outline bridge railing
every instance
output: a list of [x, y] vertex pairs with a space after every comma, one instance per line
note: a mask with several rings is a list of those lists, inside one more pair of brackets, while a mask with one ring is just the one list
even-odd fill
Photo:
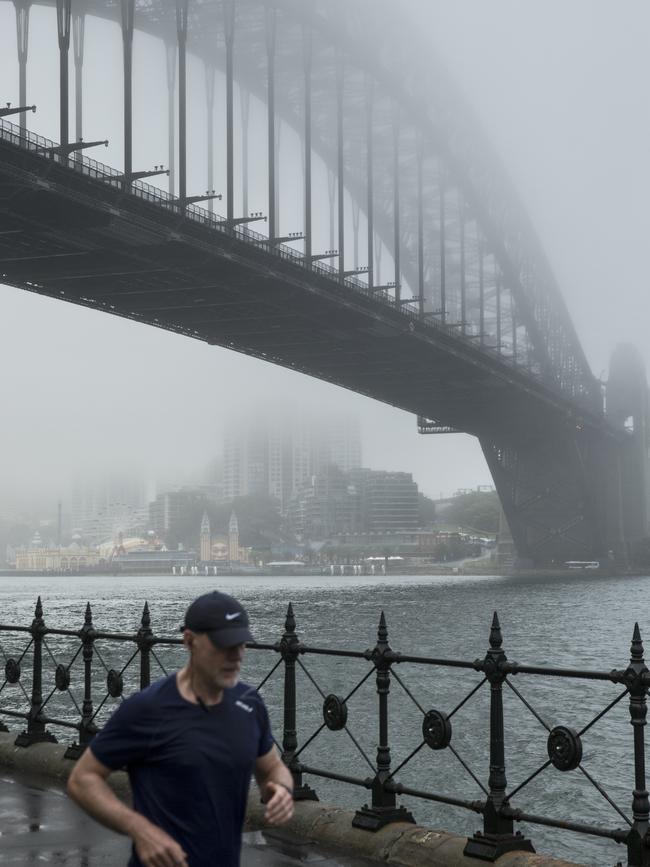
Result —
[[[500, 624], [495, 612], [484, 657], [472, 660], [437, 658], [398, 653], [389, 646], [386, 618], [381, 613], [375, 646], [367, 649], [321, 647], [300, 641], [291, 603], [278, 640], [248, 644], [265, 672], [257, 687], [266, 692], [275, 684], [276, 692], [266, 700], [282, 718], [280, 751], [294, 778], [296, 799], [318, 799], [304, 778], [327, 780], [369, 790], [371, 798], [354, 814], [353, 825], [373, 831], [393, 821], [414, 821], [409, 811], [397, 802], [399, 797], [450, 806], [482, 816], [482, 828], [467, 840], [466, 854], [491, 862], [508, 850], [532, 849], [532, 843], [513, 828], [520, 821], [615, 841], [627, 847], [627, 865], [650, 865], [650, 804], [646, 787], [644, 731], [650, 678], [638, 625], [634, 626], [629, 662], [622, 668], [605, 671], [525, 665], [510, 661], [504, 651]], [[0, 718], [24, 725], [14, 742], [21, 747], [56, 739], [54, 732], [75, 732], [76, 740], [65, 754], [76, 759], [91, 742], [109, 708], [124, 698], [126, 680], [135, 677], [132, 689], [145, 689], [155, 677], [179, 667], [181, 638], [153, 634], [148, 604], [133, 632], [109, 632], [96, 628], [89, 603], [79, 628], [57, 628], [46, 625], [39, 596], [31, 625], [0, 624], [0, 653], [4, 660], [4, 679], [0, 687]], [[578, 730], [566, 725], [551, 725], [512, 679], [523, 677], [588, 685], [598, 682], [618, 687], [614, 696], [589, 714], [578, 704], [587, 719]], [[609, 827], [575, 818], [575, 813], [590, 803], [583, 790], [581, 798], [570, 797], [564, 784], [558, 790], [562, 818], [515, 807], [514, 798], [548, 769], [560, 775], [574, 774], [613, 810], [624, 826]], [[588, 769], [583, 747], [586, 734], [607, 716], [610, 728], [605, 746], [624, 743], [626, 732], [613, 730], [622, 721], [611, 714], [627, 702], [631, 736], [628, 750], [608, 757], [610, 770], [619, 771], [626, 753], [630, 757], [632, 814], [627, 814]], [[542, 727], [546, 757], [517, 785], [509, 789], [506, 774], [504, 691], [532, 724]], [[482, 794], [476, 799], [440, 792], [423, 785], [406, 785], [397, 780], [417, 755], [428, 757], [427, 781], [436, 780], [444, 754], [458, 765]], [[475, 709], [477, 731], [484, 735], [481, 757], [489, 756], [489, 776], [484, 782], [472, 768], [465, 751], [478, 739], [457, 734], [458, 713], [462, 709]], [[371, 759], [349, 713], [352, 699], [374, 675], [376, 690], [375, 711], [369, 695], [366, 710], [357, 721], [377, 732], [376, 757]], [[437, 694], [436, 708], [410, 689], [402, 668], [428, 673], [420, 692]], [[398, 736], [415, 738], [415, 746], [395, 768], [391, 765], [391, 748]], [[304, 753], [325, 733], [332, 739], [323, 763], [306, 762]], [[456, 673], [451, 701], [441, 690], [442, 671]], [[343, 690], [342, 661], [361, 670]], [[408, 704], [419, 722], [413, 731], [405, 721], [406, 708], [397, 696]], [[344, 744], [357, 756], [365, 772], [355, 774]], [[477, 675], [468, 688], [462, 686], [459, 674], [464, 670]], [[324, 677], [337, 685], [332, 691], [324, 687]], [[268, 670], [262, 659], [267, 654], [274, 658]], [[316, 704], [308, 702], [307, 687], [316, 697]], [[336, 768], [336, 756], [345, 760], [343, 769]], [[297, 673], [306, 692], [297, 692]], [[533, 737], [524, 732], [525, 750]], [[389, 726], [398, 709], [403, 715]], [[117, 655], [119, 664], [109, 663]]]
[[[338, 269], [322, 261], [308, 262], [302, 253], [285, 243], [269, 243], [268, 237], [251, 229], [245, 224], [230, 224], [225, 218], [194, 203], [183, 206], [177, 197], [140, 179], [130, 182], [128, 190], [130, 194], [165, 208], [180, 212], [189, 219], [248, 243], [264, 247], [267, 252], [293, 264], [331, 279], [335, 282], [395, 310], [395, 300], [386, 289], [371, 288], [352, 274], [341, 280]], [[69, 155], [61, 153], [56, 143], [0, 118], [0, 139], [30, 151], [89, 177], [117, 186], [123, 184], [123, 175], [115, 169], [85, 155], [79, 151]], [[406, 319], [428, 328], [440, 331], [472, 347], [476, 347], [476, 336], [462, 331], [457, 324], [444, 322], [433, 314], [420, 315], [418, 301], [405, 299], [397, 307], [398, 312]], [[523, 361], [500, 351], [499, 347], [483, 342], [480, 350], [512, 368], [525, 366], [528, 374], [541, 378], [541, 371], [537, 363], [529, 358]]]

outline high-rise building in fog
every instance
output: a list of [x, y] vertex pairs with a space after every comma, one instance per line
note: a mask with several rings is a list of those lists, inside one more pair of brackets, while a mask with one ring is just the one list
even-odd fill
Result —
[[239, 496], [269, 496], [278, 501], [281, 512], [285, 512], [291, 499], [311, 477], [320, 473], [331, 464], [345, 471], [361, 467], [361, 446], [358, 422], [355, 418], [332, 413], [320, 418], [313, 416], [307, 419], [291, 417], [240, 418], [230, 422], [224, 436], [223, 483], [224, 501]]
[[113, 538], [120, 532], [124, 533], [134, 529], [143, 528], [147, 522], [146, 495], [146, 487], [143, 474], [125, 469], [118, 469], [102, 474], [80, 476], [73, 482], [71, 502], [72, 529], [87, 539], [98, 542]]

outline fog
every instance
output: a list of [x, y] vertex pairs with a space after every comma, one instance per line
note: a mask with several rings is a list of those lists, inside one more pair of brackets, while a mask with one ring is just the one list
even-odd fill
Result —
[[[504, 164], [538, 232], [595, 375], [605, 375], [611, 349], [620, 341], [634, 341], [648, 360], [646, 279], [650, 136], [648, 110], [650, 6], [643, 0], [571, 0], [412, 0], [407, 6], [457, 84]], [[244, 406], [263, 413], [276, 402], [286, 412], [350, 411], [361, 419], [364, 464], [376, 468], [410, 471], [424, 492], [433, 497], [491, 481], [477, 443], [466, 435], [418, 437], [415, 417], [345, 391], [247, 357], [149, 327], [7, 287], [0, 287], [0, 402], [4, 411], [0, 449], [0, 510], [12, 510], [36, 503], [44, 508], [66, 494], [71, 477], [94, 466], [139, 465], [152, 477], [193, 480], [219, 452], [224, 418]], [[111, 138], [111, 148], [92, 154], [110, 165], [120, 166], [121, 106], [120, 45], [118, 28], [89, 20], [86, 39], [85, 139]], [[166, 160], [166, 87], [157, 80], [164, 72], [161, 46], [138, 34], [135, 45], [135, 115], [148, 117], [146, 130], [161, 144], [156, 154], [136, 119], [134, 167], [148, 167]], [[38, 114], [29, 116], [29, 128], [58, 139], [57, 51], [53, 9], [32, 8], [29, 101], [38, 104]], [[0, 101], [18, 102], [13, 3], [0, 2]], [[265, 209], [264, 182], [253, 177], [250, 210]], [[189, 192], [203, 191], [205, 183], [191, 174]], [[190, 64], [190, 82], [198, 83], [203, 72]], [[105, 75], [106, 64], [116, 71], [112, 81]], [[192, 165], [202, 164], [202, 143]]]

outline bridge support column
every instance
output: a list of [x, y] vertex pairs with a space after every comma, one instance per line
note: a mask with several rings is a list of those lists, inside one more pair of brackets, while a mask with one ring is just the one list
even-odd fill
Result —
[[337, 55], [336, 82], [337, 128], [337, 177], [338, 221], [338, 247], [339, 279], [343, 283], [345, 279], [345, 196], [344, 173], [344, 100], [345, 72], [345, 61], [343, 53], [340, 49]]
[[69, 89], [68, 60], [70, 40], [71, 20], [71, 0], [56, 0], [57, 24], [57, 29], [59, 49], [60, 129], [60, 145], [69, 145]]
[[478, 242], [479, 276], [479, 327], [480, 331], [479, 338], [480, 345], [483, 346], [485, 338], [485, 286], [484, 263], [484, 244], [482, 236]]
[[517, 353], [518, 355], [517, 336], [517, 313], [515, 300], [513, 294], [511, 294], [510, 314], [511, 314], [512, 344], [512, 358], [516, 365], [518, 360]]
[[275, 8], [268, 7], [266, 11], [267, 76], [267, 116], [268, 138], [268, 228], [269, 239], [273, 241], [277, 236], [276, 217], [276, 146], [275, 123], [275, 62], [277, 17]]
[[367, 193], [367, 248], [368, 270], [368, 286], [371, 291], [374, 286], [374, 155], [374, 83], [370, 75], [366, 79], [366, 165], [367, 175], [366, 179]]
[[[234, 113], [233, 109], [234, 103], [234, 42], [236, 13], [234, 0], [227, 0], [224, 4], [224, 34], [226, 53], [226, 197], [227, 201], [226, 210], [227, 221], [232, 221], [234, 217]], [[244, 217], [248, 216], [246, 208], [243, 213]], [[212, 188], [210, 182], [208, 188]]]
[[358, 201], [354, 200], [352, 203], [352, 214], [353, 236], [353, 262], [355, 271], [359, 271], [359, 237], [360, 215], [360, 207]]
[[629, 558], [640, 564], [647, 562], [650, 533], [650, 409], [650, 399], [644, 362], [635, 347], [625, 344], [617, 346], [611, 356], [608, 382], [606, 388], [606, 414], [609, 422], [620, 431], [620, 441], [616, 456], [614, 480], [612, 486], [610, 523], [614, 540], [612, 545], [620, 562], [626, 565]]
[[123, 117], [124, 153], [123, 157], [124, 173], [123, 185], [126, 190], [130, 189], [133, 168], [132, 161], [132, 64], [135, 0], [121, 0], [121, 23], [123, 46]]
[[394, 276], [395, 288], [394, 292], [396, 305], [399, 305], [401, 300], [401, 255], [400, 204], [400, 114], [399, 105], [395, 102], [393, 121], [393, 152], [394, 222]]
[[498, 272], [496, 275], [495, 295], [496, 315], [496, 330], [497, 350], [500, 354], [502, 348], [501, 331], [501, 277]]
[[242, 126], [241, 133], [241, 148], [242, 152], [241, 156], [242, 168], [242, 212], [243, 216], [249, 216], [249, 132], [250, 110], [250, 92], [240, 86], [240, 100], [241, 122]]
[[187, 180], [186, 176], [187, 166], [187, 112], [186, 55], [188, 16], [188, 6], [189, 0], [176, 0], [176, 14], [178, 57], [178, 118], [179, 150], [178, 154], [179, 176], [179, 198], [183, 203], [187, 196]]
[[[205, 63], [205, 70], [206, 115], [207, 139], [207, 193], [214, 193], [214, 110], [215, 88], [215, 79], [216, 71], [214, 67], [211, 63]], [[214, 201], [211, 197], [208, 201], [208, 209], [211, 214], [214, 210]]]
[[175, 191], [175, 181], [176, 177], [175, 166], [176, 157], [175, 152], [175, 95], [177, 60], [177, 47], [175, 42], [166, 42], [166, 62], [168, 97], [168, 161], [169, 175], [168, 190], [170, 195], [173, 195]]
[[438, 165], [439, 205], [439, 230], [440, 252], [440, 316], [442, 324], [446, 323], [447, 313], [446, 284], [446, 245], [445, 226], [446, 220], [445, 197], [445, 184], [444, 171], [441, 160]]
[[304, 25], [303, 33], [304, 100], [304, 215], [305, 237], [304, 246], [306, 263], [311, 266], [313, 253], [312, 234], [312, 76], [313, 54], [313, 36], [311, 19]]
[[334, 251], [335, 245], [335, 209], [336, 187], [336, 178], [332, 170], [328, 170], [328, 191], [329, 213], [329, 249]]
[[607, 516], [609, 493], [610, 454], [599, 433], [567, 422], [562, 426], [556, 424], [540, 430], [522, 430], [499, 441], [481, 438], [480, 442], [495, 483], [514, 542], [520, 565], [528, 567], [562, 567], [567, 560], [604, 560], [607, 556]]
[[465, 241], [466, 225], [465, 202], [459, 191], [458, 202], [459, 215], [460, 273], [460, 298], [461, 320], [461, 332], [464, 336], [467, 332], [467, 289], [466, 266], [466, 246]]
[[[73, 53], [75, 73], [75, 139], [77, 142], [82, 140], [83, 136], [83, 73], [85, 30], [85, 14], [77, 12], [73, 15], [72, 24], [73, 46]], [[77, 152], [78, 159], [81, 159], [81, 151]]]
[[417, 235], [418, 239], [417, 244], [418, 272], [418, 304], [420, 317], [424, 315], [424, 205], [423, 182], [423, 150], [424, 146], [423, 141], [422, 134], [419, 133], [416, 148], [417, 170]]
[[[27, 69], [28, 53], [29, 31], [29, 19], [31, 4], [31, 0], [14, 0], [16, 21], [17, 43], [17, 49], [19, 69], [19, 106], [27, 106]], [[19, 125], [22, 130], [26, 130], [26, 113], [24, 112], [19, 115]]]

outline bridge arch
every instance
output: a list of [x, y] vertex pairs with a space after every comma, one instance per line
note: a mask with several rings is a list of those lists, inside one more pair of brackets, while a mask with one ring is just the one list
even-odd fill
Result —
[[[36, 239], [44, 210], [50, 209], [45, 258], [84, 255], [95, 270], [75, 271], [75, 265], [18, 265], [6, 257], [2, 280], [220, 344], [334, 382], [428, 418], [428, 431], [461, 430], [478, 435], [493, 473], [520, 552], [533, 562], [597, 556], [604, 525], [589, 476], [602, 458], [597, 441], [605, 429], [600, 386], [591, 373], [549, 267], [528, 220], [497, 163], [442, 72], [386, 0], [315, 1], [310, 8], [298, 0], [88, 0], [74, 9], [122, 23], [127, 82], [134, 26], [170, 43], [164, 78], [184, 96], [186, 49], [226, 73], [226, 93], [234, 95], [234, 82], [267, 103], [268, 229], [266, 236], [243, 229], [251, 214], [236, 212], [232, 100], [226, 110], [226, 216], [222, 219], [200, 208], [187, 188], [185, 110], [179, 110], [177, 150], [178, 198], [147, 188], [132, 161], [130, 87], [125, 88], [125, 157], [122, 172], [67, 155], [69, 116], [61, 123], [61, 147], [2, 126], [0, 138], [30, 153], [7, 152], [6, 172], [25, 186], [24, 202], [6, 204], [5, 218], [22, 220]], [[299, 133], [304, 167], [304, 250], [283, 234], [277, 218], [277, 117]], [[338, 267], [328, 269], [317, 261], [328, 252], [315, 248], [311, 224], [317, 194], [334, 211], [339, 246]], [[80, 18], [71, 18], [71, 0], [54, 0], [59, 15], [62, 70], [66, 68], [70, 41], [84, 33]], [[14, 0], [18, 15], [21, 102], [26, 101], [27, 0]], [[366, 221], [368, 276], [350, 267], [350, 239]], [[334, 195], [310, 189], [312, 156], [320, 158], [334, 180]], [[376, 254], [385, 249], [391, 255], [395, 279], [384, 284], [374, 272]], [[77, 168], [82, 176], [101, 180], [105, 191], [94, 200], [79, 178], [68, 184], [64, 171]], [[63, 210], [77, 234], [73, 240], [63, 235], [57, 216]], [[304, 350], [286, 322], [300, 319]], [[139, 208], [144, 199], [160, 208], [156, 216]], [[68, 288], [83, 277], [92, 285], [82, 291]], [[36, 165], [46, 152], [51, 158], [47, 173]], [[211, 129], [215, 102], [207, 86]], [[122, 257], [124, 270], [115, 272], [114, 257]], [[84, 55], [77, 43], [76, 70]], [[342, 327], [335, 319], [342, 312], [348, 319]], [[166, 279], [153, 275], [159, 262]], [[97, 252], [97, 236], [106, 247]]]
[[[187, 48], [207, 64], [227, 72], [228, 7], [233, 9], [233, 76], [245, 89], [263, 101], [268, 97], [268, 16], [279, 16], [275, 26], [275, 109], [278, 116], [304, 138], [304, 29], [313, 30], [311, 76], [316, 98], [312, 100], [311, 147], [335, 177], [341, 167], [352, 202], [337, 212], [338, 221], [349, 224], [337, 233], [341, 247], [349, 236], [350, 210], [373, 215], [374, 233], [395, 264], [393, 278], [383, 291], [425, 317], [454, 328], [461, 337], [467, 337], [598, 412], [599, 388], [590, 372], [561, 297], [532, 228], [488, 146], [451, 83], [413, 27], [384, 0], [304, 4], [303, 0], [188, 0], [133, 0], [132, 25], [161, 39], [172, 48], [177, 36], [177, 9], [187, 5]], [[73, 6], [73, 40], [77, 87], [81, 82], [83, 15], [92, 15], [120, 23], [131, 2], [88, 0]], [[336, 70], [341, 61], [346, 67], [343, 158], [338, 159], [336, 135]], [[367, 165], [369, 93], [362, 80], [369, 78], [384, 96], [374, 100], [372, 146], [374, 164], [372, 202], [368, 202]], [[19, 55], [27, 63], [27, 28], [32, 0], [15, 0]], [[349, 255], [339, 261], [339, 272], [355, 271]], [[71, 0], [44, 0], [39, 4], [64, 9]], [[376, 243], [368, 239], [368, 259]], [[374, 263], [368, 260], [370, 285]], [[26, 88], [23, 68], [20, 88]]]

